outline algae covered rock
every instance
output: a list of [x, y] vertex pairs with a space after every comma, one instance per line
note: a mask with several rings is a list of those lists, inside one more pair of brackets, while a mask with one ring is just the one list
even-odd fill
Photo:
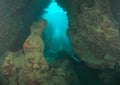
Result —
[[17, 85], [18, 82], [22, 82], [19, 80], [19, 74], [22, 70], [22, 67], [24, 63], [24, 55], [23, 57], [24, 53], [23, 55], [22, 51], [18, 51], [20, 52], [8, 52], [8, 53], [2, 67], [4, 80], [4, 85]]
[[[2, 67], [2, 72], [4, 80], [4, 85], [68, 85], [67, 80], [66, 69], [65, 69], [68, 63], [63, 63], [62, 63], [62, 67], [60, 62], [57, 67], [49, 67], [49, 65], [45, 58], [44, 57], [43, 51], [44, 49], [44, 43], [42, 39], [42, 32], [45, 27], [47, 24], [46, 20], [42, 19], [41, 19], [31, 25], [31, 32], [30, 34], [24, 43], [23, 47], [24, 48], [17, 52], [8, 52], [8, 53]], [[54, 64], [56, 64], [55, 62]], [[64, 64], [64, 67], [63, 65]]]
[[8, 55], [7, 55], [2, 67], [4, 79], [5, 79], [4, 84], [7, 85], [16, 85], [18, 84], [27, 85], [25, 84], [30, 85], [32, 84], [36, 85], [36, 82], [38, 82], [36, 77], [36, 73], [38, 73], [38, 76], [40, 72], [45, 72], [49, 68], [47, 63], [44, 57], [43, 52], [44, 48], [44, 44], [41, 37], [43, 29], [44, 29], [47, 23], [45, 20], [41, 19], [39, 20], [35, 23], [32, 25], [31, 29], [31, 33], [26, 40], [23, 46], [23, 49], [17, 52], [8, 52]]
[[[70, 41], [71, 39], [72, 45], [74, 50], [81, 60], [85, 62], [88, 66], [95, 68], [101, 69], [106, 68], [114, 69], [118, 64], [120, 60], [120, 54], [119, 56], [120, 50], [119, 37], [119, 33], [117, 25], [117, 23], [114, 19], [112, 15], [111, 8], [110, 10], [110, 5], [108, 0], [94, 0], [94, 5], [91, 7], [85, 6], [87, 5], [82, 5], [80, 6], [81, 10], [81, 12], [76, 12], [70, 15], [70, 24], [71, 28], [68, 30], [68, 34], [70, 37]], [[106, 55], [107, 57], [108, 55], [113, 57], [110, 57], [111, 59], [106, 59]], [[87, 3], [86, 0], [85, 1], [85, 3]], [[112, 59], [114, 58], [114, 60], [112, 60]], [[89, 0], [87, 1], [91, 1]], [[76, 13], [78, 14], [75, 14]], [[72, 18], [73, 17], [75, 18]]]

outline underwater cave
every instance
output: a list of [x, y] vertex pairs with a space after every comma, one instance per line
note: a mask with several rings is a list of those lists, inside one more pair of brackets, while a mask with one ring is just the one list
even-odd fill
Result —
[[120, 19], [119, 21], [120, 13], [120, 1], [118, 0], [112, 1], [114, 0], [16, 0], [9, 1], [1, 0], [0, 3], [1, 7], [0, 8], [1, 11], [0, 16], [0, 57], [0, 85], [120, 85], [120, 80], [119, 82], [120, 74], [120, 46], [119, 42], [120, 28]]

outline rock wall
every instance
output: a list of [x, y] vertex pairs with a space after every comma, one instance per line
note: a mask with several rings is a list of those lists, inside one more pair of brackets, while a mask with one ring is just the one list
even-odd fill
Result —
[[15, 51], [20, 49], [21, 47], [22, 49], [22, 45], [29, 33], [29, 30], [31, 23], [43, 13], [43, 8], [44, 8], [49, 4], [50, 0], [45, 0], [47, 1], [43, 0], [1, 0], [0, 3], [0, 55], [1, 55], [9, 48], [10, 50], [14, 50]]
[[[106, 68], [113, 69], [120, 66], [120, 60], [119, 55], [120, 51], [119, 38], [118, 24], [113, 17], [110, 7], [110, 4], [108, 0], [76, 0], [72, 1], [72, 0], [68, 3], [68, 0], [64, 0], [66, 1], [64, 2], [57, 0], [60, 5], [64, 7], [65, 10], [67, 10], [69, 19], [69, 25], [70, 27], [68, 31], [68, 34], [72, 43], [73, 48], [76, 53], [81, 60], [85, 62], [88, 66], [95, 68], [102, 69]], [[66, 4], [66, 6], [61, 5], [63, 4]], [[67, 4], [71, 3], [70, 4], [70, 5]]]

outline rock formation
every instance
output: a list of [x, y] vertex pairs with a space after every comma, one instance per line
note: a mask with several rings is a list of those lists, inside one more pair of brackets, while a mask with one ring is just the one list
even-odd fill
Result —
[[43, 51], [44, 49], [44, 44], [41, 37], [42, 36], [42, 32], [45, 27], [47, 23], [45, 20], [41, 19], [34, 23], [31, 28], [31, 32], [30, 34], [24, 43], [23, 47], [24, 48], [17, 52], [8, 52], [8, 55], [7, 55], [2, 67], [3, 72], [4, 84], [5, 85], [68, 85], [68, 83], [67, 81], [70, 76], [68, 77], [66, 72], [66, 68], [69, 62], [68, 61], [68, 60], [63, 61], [63, 63], [54, 64], [52, 65], [48, 64], [44, 57]]
[[[71, 7], [68, 9], [66, 5], [66, 8], [64, 9], [68, 10], [68, 13], [70, 27], [68, 31], [68, 34], [72, 43], [73, 48], [76, 53], [81, 60], [91, 67], [100, 69], [107, 68], [113, 69], [118, 66], [120, 65], [119, 63], [120, 61], [119, 55], [120, 51], [119, 38], [118, 24], [113, 17], [110, 7], [110, 4], [108, 0], [80, 0], [73, 0], [75, 1], [71, 3]], [[66, 0], [66, 4], [67, 2], [67, 0]]]

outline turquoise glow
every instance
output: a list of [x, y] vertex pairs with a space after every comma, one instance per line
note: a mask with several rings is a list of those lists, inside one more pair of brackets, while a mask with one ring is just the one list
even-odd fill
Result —
[[52, 1], [48, 8], [45, 9], [46, 13], [46, 15], [45, 13], [42, 17], [48, 21], [48, 25], [44, 31], [44, 38], [46, 49], [45, 47], [46, 52], [45, 54], [47, 53], [55, 55], [56, 53], [63, 50], [69, 52], [71, 51], [71, 47], [68, 36], [67, 37], [68, 22], [68, 18], [66, 14], [68, 13], [66, 12], [59, 6], [57, 4], [55, 1]]

